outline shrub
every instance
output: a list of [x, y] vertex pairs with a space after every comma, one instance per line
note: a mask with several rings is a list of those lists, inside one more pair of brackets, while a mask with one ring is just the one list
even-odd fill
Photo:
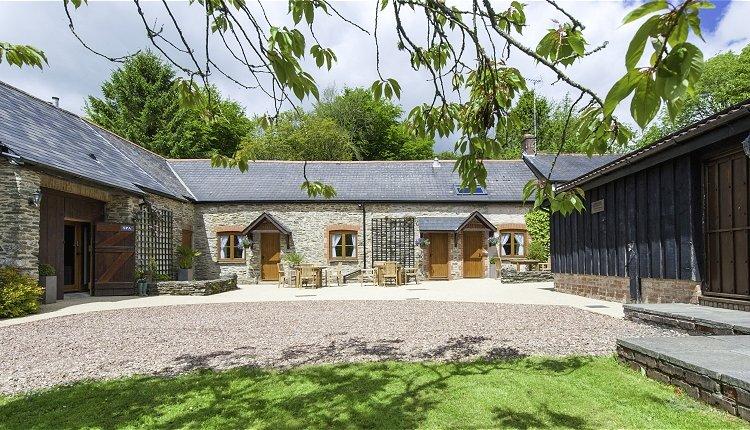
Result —
[[286, 253], [283, 258], [286, 261], [291, 265], [294, 266], [300, 264], [303, 260], [303, 259], [302, 255], [296, 252], [289, 252], [291, 253]]
[[42, 277], [51, 276], [55, 276], [56, 272], [55, 268], [52, 265], [48, 264], [40, 264], [38, 268], [39, 276]]
[[188, 246], [181, 245], [176, 248], [178, 256], [178, 264], [181, 269], [189, 269], [193, 267], [195, 257], [201, 256], [201, 253]]
[[44, 292], [35, 278], [29, 275], [21, 273], [18, 269], [10, 267], [0, 267], [0, 318], [5, 318], [18, 317], [37, 312], [40, 306], [40, 299]]
[[543, 244], [537, 241], [532, 241], [529, 246], [527, 254], [528, 258], [541, 261], [547, 261], [549, 254], [548, 250], [544, 249]]
[[[525, 221], [528, 232], [531, 238], [531, 242], [528, 249], [527, 255], [531, 258], [537, 259], [541, 261], [547, 261], [549, 257], [550, 243], [550, 225], [549, 214], [541, 210], [529, 211], [525, 216]], [[533, 246], [540, 247], [538, 257], [531, 257]]]

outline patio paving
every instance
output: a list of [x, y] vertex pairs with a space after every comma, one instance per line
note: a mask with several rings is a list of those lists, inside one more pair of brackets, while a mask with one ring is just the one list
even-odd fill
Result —
[[277, 288], [276, 284], [243, 285], [237, 290], [210, 296], [88, 297], [67, 298], [54, 304], [43, 305], [40, 313], [21, 318], [0, 320], [0, 327], [69, 315], [107, 310], [190, 304], [337, 300], [367, 300], [371, 301], [392, 300], [410, 300], [456, 302], [556, 305], [568, 306], [618, 318], [623, 318], [623, 306], [619, 303], [592, 299], [574, 295], [555, 292], [551, 282], [519, 284], [502, 284], [493, 279], [464, 279], [452, 281], [430, 281], [396, 287], [381, 287], [369, 285], [352, 284], [314, 289]]

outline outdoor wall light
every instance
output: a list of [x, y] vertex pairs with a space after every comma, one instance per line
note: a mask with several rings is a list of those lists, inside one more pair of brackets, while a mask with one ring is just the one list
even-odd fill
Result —
[[749, 157], [750, 157], [750, 134], [748, 134], [748, 136], [744, 139], [742, 143], [745, 154]]
[[29, 206], [30, 205], [38, 208], [40, 205], [42, 198], [41, 191], [37, 189], [28, 199]]

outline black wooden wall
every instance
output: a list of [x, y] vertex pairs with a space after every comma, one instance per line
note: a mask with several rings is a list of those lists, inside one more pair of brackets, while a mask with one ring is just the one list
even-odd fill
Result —
[[[552, 270], [557, 273], [587, 274], [609, 276], [700, 280], [702, 248], [700, 210], [700, 164], [688, 154], [609, 182], [586, 191], [586, 210], [581, 214], [575, 213], [564, 217], [559, 214], [552, 215], [551, 236]], [[604, 199], [604, 211], [592, 214], [591, 203], [600, 199]]]

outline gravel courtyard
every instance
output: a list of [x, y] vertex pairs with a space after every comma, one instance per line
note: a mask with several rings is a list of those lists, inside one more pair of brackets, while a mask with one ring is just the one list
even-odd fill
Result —
[[299, 301], [167, 306], [96, 312], [49, 319], [0, 328], [0, 392], [12, 393], [90, 378], [110, 378], [134, 374], [173, 374], [199, 368], [219, 369], [244, 365], [274, 367], [370, 360], [458, 360], [533, 355], [612, 354], [617, 336], [682, 335], [674, 332], [564, 306], [412, 301]]

